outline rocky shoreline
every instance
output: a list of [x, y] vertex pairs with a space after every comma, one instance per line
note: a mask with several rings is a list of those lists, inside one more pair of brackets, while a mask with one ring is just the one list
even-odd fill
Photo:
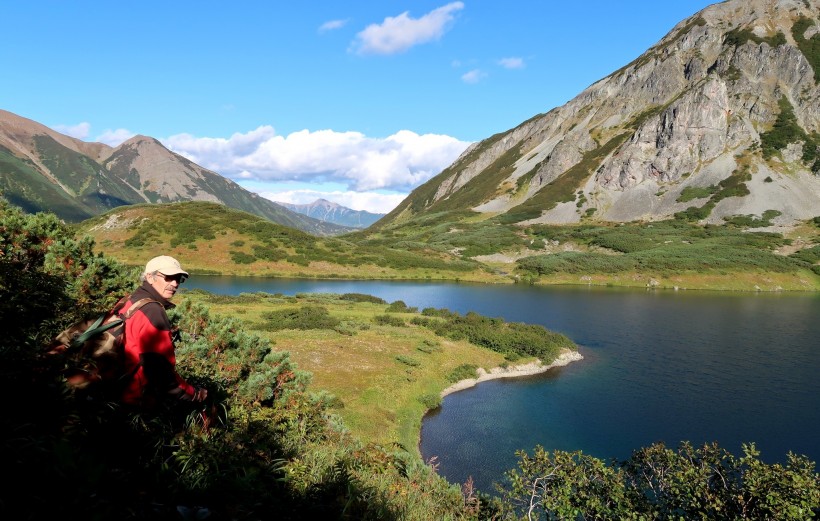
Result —
[[579, 352], [566, 350], [553, 361], [549, 364], [545, 365], [539, 360], [518, 366], [500, 367], [493, 368], [487, 371], [482, 368], [477, 368], [478, 378], [462, 380], [448, 387], [441, 392], [442, 397], [474, 386], [481, 382], [496, 379], [518, 377], [538, 374], [546, 371], [554, 367], [564, 366], [574, 361], [578, 361], [584, 358]]

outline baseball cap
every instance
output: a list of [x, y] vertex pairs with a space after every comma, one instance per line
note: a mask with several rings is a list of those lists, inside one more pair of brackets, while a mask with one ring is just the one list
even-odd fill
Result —
[[182, 268], [179, 262], [173, 257], [162, 255], [164, 256], [158, 256], [153, 258], [146, 263], [145, 273], [159, 272], [165, 275], [170, 275], [183, 274], [187, 277], [190, 275]]

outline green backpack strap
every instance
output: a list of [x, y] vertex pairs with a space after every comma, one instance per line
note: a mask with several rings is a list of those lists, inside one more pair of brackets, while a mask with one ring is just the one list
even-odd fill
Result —
[[122, 323], [123, 319], [119, 318], [103, 324], [103, 322], [108, 313], [102, 313], [91, 326], [73, 340], [68, 347], [69, 350], [73, 350], [83, 345], [87, 340], [95, 335], [116, 327]]
[[73, 340], [68, 347], [70, 351], [78, 348], [91, 338], [96, 335], [118, 326], [133, 315], [138, 309], [151, 302], [159, 302], [150, 298], [144, 298], [135, 302], [128, 310], [123, 317], [122, 315], [103, 324], [108, 313], [103, 313], [80, 335]]

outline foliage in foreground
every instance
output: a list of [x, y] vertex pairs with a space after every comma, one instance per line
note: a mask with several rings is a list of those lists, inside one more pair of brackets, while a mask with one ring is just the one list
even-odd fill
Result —
[[286, 352], [276, 352], [267, 340], [245, 333], [236, 319], [213, 316], [206, 307], [182, 300], [171, 316], [183, 336], [177, 352], [181, 370], [191, 382], [208, 387], [214, 400], [206, 411], [211, 423], [207, 428], [198, 410], [183, 416], [170, 410], [147, 416], [127, 411], [100, 395], [70, 391], [61, 375], [61, 360], [41, 356], [44, 342], [81, 312], [70, 313], [72, 303], [87, 310], [103, 310], [117, 297], [133, 289], [136, 276], [109, 259], [94, 255], [91, 242], [77, 242], [62, 223], [50, 215], [25, 216], [6, 207], [0, 209], [0, 312], [6, 333], [0, 342], [0, 392], [10, 398], [0, 419], [0, 452], [6, 474], [13, 477], [0, 492], [0, 517], [42, 519], [64, 515], [102, 519], [308, 519], [428, 519], [431, 514], [438, 519], [463, 519], [465, 501], [458, 487], [448, 484], [427, 465], [399, 448], [366, 446], [351, 437], [329, 409], [329, 395], [307, 391], [309, 375], [297, 369]]
[[532, 455], [519, 451], [518, 469], [507, 472], [508, 486], [499, 488], [509, 517], [529, 519], [622, 519], [645, 520], [675, 519], [744, 520], [802, 520], [815, 518], [820, 508], [820, 477], [815, 472], [813, 462], [790, 453], [785, 464], [766, 465], [758, 459], [760, 454], [752, 443], [743, 447], [743, 456], [738, 458], [714, 444], [706, 444], [698, 449], [684, 442], [677, 450], [668, 449], [661, 443], [635, 451], [630, 459], [617, 465], [607, 466], [602, 460], [577, 452], [549, 452], [538, 446]]
[[367, 519], [378, 520], [515, 519], [526, 516], [550, 519], [699, 519], [808, 519], [817, 515], [820, 479], [805, 458], [790, 455], [787, 466], [762, 464], [751, 447], [740, 460], [714, 447], [673, 453], [654, 446], [638, 452], [627, 465], [609, 467], [594, 458], [539, 451], [532, 457], [520, 453], [520, 471], [511, 471], [498, 499], [478, 494], [468, 483], [461, 489], [442, 480], [431, 466], [398, 449], [365, 445], [351, 437], [328, 407], [329, 395], [308, 391], [309, 375], [298, 370], [285, 352], [276, 352], [267, 340], [244, 333], [240, 321], [211, 315], [207, 308], [184, 299], [171, 317], [182, 333], [177, 359], [188, 380], [209, 388], [213, 401], [204, 418], [197, 410], [183, 418], [167, 410], [151, 416], [134, 414], [96, 395], [72, 392], [65, 384], [58, 361], [41, 356], [44, 342], [75, 317], [108, 307], [117, 297], [133, 288], [136, 275], [113, 261], [93, 253], [93, 243], [77, 240], [51, 215], [26, 216], [0, 205], [0, 317], [5, 333], [0, 342], [0, 391], [7, 399], [0, 420], [0, 453], [8, 479], [0, 492], [0, 516], [18, 519], [42, 519], [66, 515], [96, 519]]

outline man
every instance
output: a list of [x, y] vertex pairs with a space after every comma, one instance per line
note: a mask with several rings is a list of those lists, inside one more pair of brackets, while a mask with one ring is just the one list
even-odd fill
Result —
[[125, 321], [125, 374], [130, 375], [121, 399], [124, 403], [137, 406], [143, 409], [152, 409], [165, 400], [188, 402], [203, 402], [207, 397], [207, 390], [189, 385], [176, 371], [175, 349], [172, 328], [166, 310], [175, 306], [169, 301], [189, 275], [175, 258], [163, 255], [150, 259], [141, 277], [142, 284], [132, 295], [122, 311], [124, 315], [133, 304], [145, 299], [150, 299]]

